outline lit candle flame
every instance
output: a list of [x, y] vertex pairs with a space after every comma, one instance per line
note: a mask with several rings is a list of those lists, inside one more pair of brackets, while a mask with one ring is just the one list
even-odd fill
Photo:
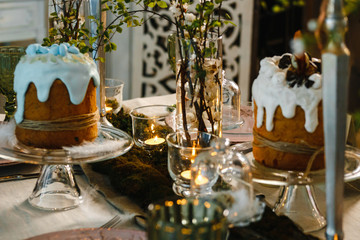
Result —
[[193, 144], [191, 156], [191, 163], [194, 163], [197, 153], [196, 152], [196, 144], [194, 141]]
[[156, 132], [155, 131], [155, 125], [153, 124], [151, 124], [150, 128], [152, 133]]

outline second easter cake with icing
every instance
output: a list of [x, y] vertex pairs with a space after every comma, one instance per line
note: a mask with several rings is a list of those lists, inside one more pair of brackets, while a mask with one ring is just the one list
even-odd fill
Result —
[[300, 56], [289, 54], [265, 58], [260, 62], [261, 66], [258, 77], [253, 83], [252, 90], [255, 123], [253, 130], [254, 135], [253, 148], [253, 154], [256, 161], [268, 167], [286, 170], [305, 171], [307, 167], [312, 170], [321, 169], [325, 167], [324, 155], [322, 150], [324, 143], [323, 121], [322, 108], [322, 80], [320, 72], [321, 66], [319, 61], [305, 53]]

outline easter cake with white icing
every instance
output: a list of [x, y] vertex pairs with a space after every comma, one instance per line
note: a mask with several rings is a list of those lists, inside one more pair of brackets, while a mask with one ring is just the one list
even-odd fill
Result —
[[54, 149], [66, 146], [78, 145], [85, 141], [93, 141], [98, 135], [97, 123], [99, 118], [99, 115], [96, 104], [96, 88], [100, 83], [99, 76], [94, 60], [85, 54], [80, 53], [77, 48], [66, 43], [59, 45], [55, 44], [50, 47], [44, 47], [37, 44], [29, 45], [26, 50], [26, 55], [23, 56], [16, 67], [14, 74], [14, 89], [17, 95], [17, 110], [15, 114], [16, 127], [15, 134], [19, 142], [29, 146]]
[[299, 55], [291, 54], [285, 54], [281, 56], [268, 57], [261, 61], [259, 74], [253, 83], [252, 90], [255, 123], [253, 130], [254, 137], [253, 146], [253, 154], [256, 161], [265, 166], [278, 169], [300, 171], [304, 171], [308, 168], [312, 170], [323, 169], [325, 165], [323, 150], [324, 140], [323, 125], [322, 102], [322, 90], [321, 65], [319, 60], [312, 58], [307, 52]]

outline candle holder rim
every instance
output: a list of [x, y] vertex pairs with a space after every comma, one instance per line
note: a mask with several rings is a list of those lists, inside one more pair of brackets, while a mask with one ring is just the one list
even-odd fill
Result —
[[[214, 32], [209, 32], [208, 35], [209, 36], [205, 39], [208, 41], [215, 41], [221, 39], [222, 41], [223, 37], [220, 33], [220, 36], [218, 33]], [[174, 32], [170, 33], [169, 36], [171, 35], [175, 35], [176, 38], [186, 40], [190, 40], [190, 38], [188, 37], [186, 37], [178, 36], [175, 30]], [[193, 40], [197, 41], [198, 38], [194, 37]]]
[[[0, 53], [4, 53], [3, 51], [1, 51], [2, 50], [15, 49], [20, 50], [21, 54], [22, 53], [26, 54], [25, 53], [26, 48], [22, 46], [0, 46], [0, 50]], [[14, 52], [12, 52], [6, 52], [5, 53], [10, 54]], [[19, 52], [16, 52], [16, 54], [19, 53]]]
[[[211, 149], [215, 148], [211, 146], [211, 143], [208, 147], [204, 147], [188, 146], [181, 146], [178, 144], [174, 143], [169, 140], [172, 136], [179, 133], [179, 131], [175, 131], [177, 132], [169, 133], [166, 137], [166, 141], [168, 145], [176, 148], [188, 149], [203, 150]], [[219, 138], [219, 137], [211, 133], [206, 132], [194, 131], [186, 131], [190, 134], [198, 133], [202, 133], [206, 134], [211, 135], [212, 139], [216, 139]], [[180, 131], [181, 133], [185, 133], [184, 131]]]
[[[226, 207], [225, 207], [223, 203], [215, 198], [204, 198], [190, 197], [184, 198], [186, 197], [174, 196], [176, 197], [165, 198], [149, 204], [147, 208], [148, 213], [149, 212], [154, 211], [159, 211], [161, 207], [162, 208], [172, 208], [176, 206], [194, 205], [195, 206], [204, 206], [208, 203], [216, 205], [215, 206], [214, 210], [215, 210], [222, 215], [219, 215], [223, 218], [225, 218], [228, 216], [228, 212]], [[166, 202], [171, 202], [174, 204], [167, 206], [166, 206]], [[158, 217], [160, 216], [155, 216]]]
[[115, 78], [105, 78], [105, 82], [107, 80], [112, 80], [112, 81], [114, 80], [118, 82], [120, 82], [120, 84], [113, 86], [107, 86], [105, 83], [105, 88], [109, 89], [110, 88], [115, 88], [119, 86], [119, 85], [124, 86], [125, 84], [125, 82], [123, 80]]
[[[166, 117], [175, 111], [175, 107], [168, 105], [162, 105], [158, 104], [160, 105], [150, 105], [138, 107], [132, 109], [129, 114], [132, 118], [139, 119], [144, 119], [142, 120], [150, 119], [148, 120], [155, 119], [164, 118]], [[157, 116], [150, 117], [146, 116], [145, 117], [136, 115], [134, 114], [138, 114], [140, 113], [136, 113], [136, 110], [147, 108], [149, 108], [150, 107], [164, 107], [166, 109], [171, 109], [171, 111], [169, 110], [167, 115]]]

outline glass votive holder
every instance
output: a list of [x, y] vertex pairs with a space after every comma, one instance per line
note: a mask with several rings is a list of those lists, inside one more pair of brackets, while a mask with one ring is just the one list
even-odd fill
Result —
[[233, 81], [228, 79], [224, 78], [222, 83], [223, 89], [223, 106], [222, 121], [223, 131], [225, 131], [237, 128], [243, 123], [243, 119], [241, 117], [240, 106], [241, 98], [241, 94], [239, 86]]
[[[169, 134], [166, 138], [168, 146], [168, 167], [169, 173], [174, 182], [173, 187], [174, 192], [179, 196], [188, 197], [192, 195], [191, 188], [191, 164], [194, 163], [196, 157], [201, 153], [213, 150], [210, 143], [214, 139], [218, 138], [217, 136], [206, 132], [200, 132], [196, 131], [192, 132], [184, 132], [180, 131]], [[200, 181], [205, 185], [209, 179], [202, 178], [201, 180], [199, 177], [198, 181]]]
[[166, 135], [174, 131], [172, 129], [166, 122], [173, 122], [172, 118], [174, 118], [175, 108], [167, 105], [149, 105], [135, 108], [131, 110], [130, 115], [132, 119], [132, 127], [133, 139], [136, 145], [146, 150], [150, 150], [163, 148], [166, 144]]
[[213, 151], [204, 152], [199, 154], [196, 158], [194, 162], [191, 166], [191, 195], [196, 196], [202, 197], [201, 196], [211, 195], [213, 192], [212, 186], [213, 187], [217, 181], [219, 176], [218, 171], [218, 164], [217, 159], [212, 156]]
[[157, 204], [150, 204], [147, 224], [148, 240], [167, 240], [171, 239], [182, 240], [223, 240], [227, 239], [228, 232], [226, 216], [225, 215], [226, 212], [224, 208], [214, 200], [187, 198], [189, 199], [166, 200]]
[[230, 225], [239, 227], [248, 225], [251, 222], [257, 218], [259, 210], [262, 214], [264, 208], [264, 204], [255, 199], [252, 178], [251, 167], [249, 161], [245, 155], [238, 151], [236, 145], [226, 151], [220, 167], [219, 165], [219, 172], [221, 179], [228, 185], [223, 188], [220, 186], [216, 191], [216, 199], [221, 202], [226, 206], [228, 212], [227, 217]]
[[105, 103], [106, 113], [112, 113], [116, 114], [121, 110], [123, 98], [123, 92], [124, 82], [118, 79], [109, 78], [105, 78]]
[[20, 59], [25, 53], [24, 47], [8, 46], [1, 46], [0, 49], [0, 93], [6, 97], [6, 102], [4, 108], [6, 115], [5, 121], [9, 121], [15, 112], [16, 108], [16, 94], [14, 90], [13, 82], [14, 78], [14, 74], [15, 68], [18, 63]]

